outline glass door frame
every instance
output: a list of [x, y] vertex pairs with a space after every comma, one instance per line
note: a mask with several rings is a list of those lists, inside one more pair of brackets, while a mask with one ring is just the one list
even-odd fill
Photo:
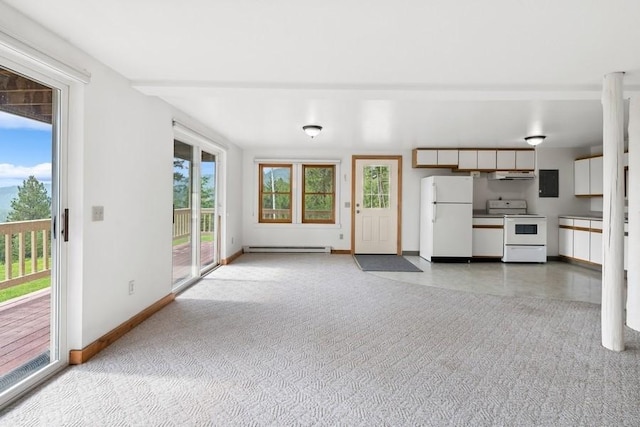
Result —
[[51, 218], [52, 224], [51, 241], [51, 293], [50, 308], [51, 312], [50, 327], [50, 362], [0, 393], [0, 407], [4, 406], [44, 381], [53, 374], [68, 366], [69, 352], [67, 337], [68, 328], [67, 319], [67, 287], [68, 269], [67, 244], [63, 240], [61, 231], [64, 207], [68, 205], [67, 162], [69, 126], [70, 95], [73, 81], [66, 81], [44, 64], [35, 65], [24, 60], [19, 53], [12, 55], [0, 50], [0, 66], [52, 88], [52, 170]]
[[[222, 209], [220, 183], [221, 160], [224, 155], [224, 148], [212, 140], [197, 132], [181, 124], [174, 121], [174, 140], [192, 147], [193, 162], [192, 169], [191, 200], [192, 204], [191, 215], [191, 232], [192, 236], [191, 243], [192, 263], [191, 267], [192, 273], [188, 279], [172, 284], [173, 293], [179, 293], [199, 280], [203, 276], [220, 265], [220, 240], [222, 233], [220, 229], [222, 223], [218, 220]], [[202, 151], [214, 156], [216, 165], [214, 177], [215, 181], [214, 194], [215, 206], [214, 229], [214, 236], [216, 240], [214, 252], [214, 262], [202, 268], [201, 263], [200, 239], [201, 201], [201, 173]]]

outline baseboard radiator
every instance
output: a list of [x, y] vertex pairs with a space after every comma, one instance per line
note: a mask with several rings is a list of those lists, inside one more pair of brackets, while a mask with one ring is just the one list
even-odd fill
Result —
[[243, 253], [330, 253], [332, 248], [328, 246], [243, 246]]

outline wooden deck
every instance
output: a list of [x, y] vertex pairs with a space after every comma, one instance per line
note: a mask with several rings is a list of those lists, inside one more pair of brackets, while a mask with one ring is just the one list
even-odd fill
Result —
[[[191, 277], [191, 262], [192, 252], [190, 243], [183, 244], [174, 246], [173, 251], [173, 284], [175, 284], [186, 278]], [[200, 265], [205, 266], [214, 262], [214, 244], [211, 242], [206, 242], [200, 244]]]
[[40, 355], [49, 349], [50, 345], [50, 290], [49, 288], [0, 304], [0, 376], [8, 373]]

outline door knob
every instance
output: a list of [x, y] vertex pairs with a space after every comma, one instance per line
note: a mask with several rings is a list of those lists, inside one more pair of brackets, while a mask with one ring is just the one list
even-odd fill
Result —
[[358, 210], [356, 210], [357, 215], [359, 213], [361, 212]]

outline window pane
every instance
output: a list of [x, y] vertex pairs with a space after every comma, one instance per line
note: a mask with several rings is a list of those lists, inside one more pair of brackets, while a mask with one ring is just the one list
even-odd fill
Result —
[[333, 193], [333, 178], [334, 174], [333, 167], [311, 167], [307, 166], [305, 169], [305, 193]]
[[262, 219], [271, 220], [291, 220], [291, 197], [287, 194], [265, 194], [262, 198]]
[[334, 208], [333, 205], [333, 195], [305, 195], [305, 216], [304, 220], [332, 220]]
[[364, 208], [389, 208], [389, 192], [390, 184], [389, 182], [390, 170], [389, 166], [379, 166], [365, 166], [364, 171], [364, 185], [363, 189], [364, 193], [363, 198]]
[[289, 192], [291, 188], [291, 171], [290, 167], [263, 167], [263, 192]]

